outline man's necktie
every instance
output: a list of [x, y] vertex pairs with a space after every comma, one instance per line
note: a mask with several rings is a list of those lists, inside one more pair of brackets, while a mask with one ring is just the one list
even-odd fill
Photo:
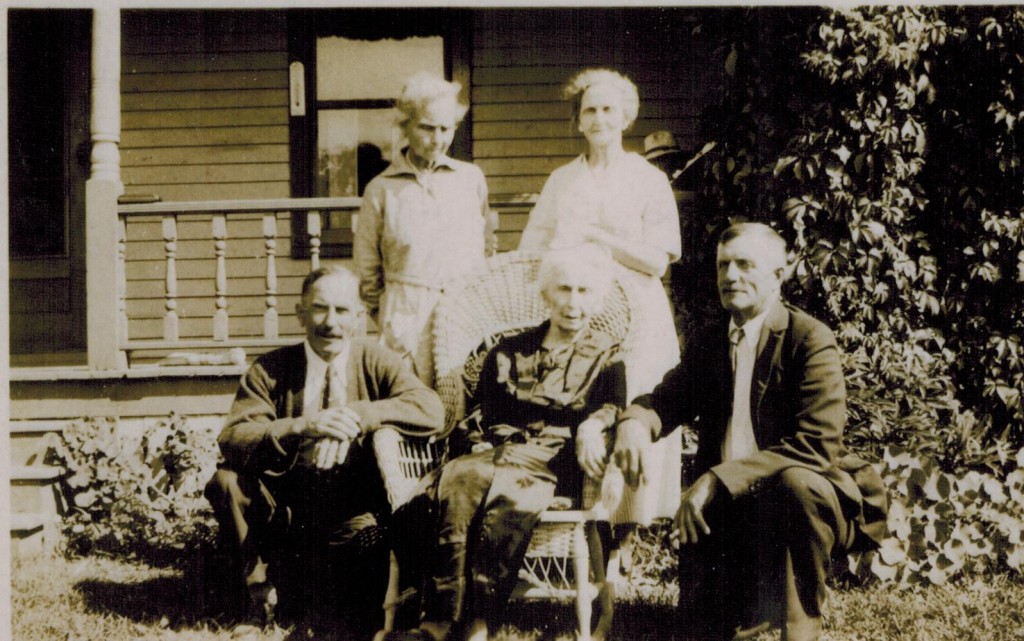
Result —
[[342, 383], [335, 362], [330, 362], [325, 374], [321, 408], [338, 407], [345, 404], [345, 395]]
[[732, 413], [723, 447], [723, 460], [727, 461], [743, 458], [757, 451], [750, 411], [750, 394], [755, 354], [745, 340], [744, 330], [740, 327], [730, 331], [730, 337], [734, 375]]
[[[345, 403], [345, 392], [334, 361], [330, 362], [326, 371], [325, 376], [322, 399], [322, 409], [337, 407], [342, 407]], [[337, 460], [339, 464], [344, 461], [350, 448], [350, 442], [344, 440], [338, 449]]]

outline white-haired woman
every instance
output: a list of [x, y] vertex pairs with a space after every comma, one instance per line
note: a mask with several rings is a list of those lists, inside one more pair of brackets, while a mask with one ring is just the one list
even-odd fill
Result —
[[457, 97], [462, 86], [425, 72], [409, 78], [396, 102], [397, 122], [409, 144], [389, 167], [371, 181], [365, 189], [353, 245], [353, 255], [362, 297], [375, 318], [384, 344], [409, 357], [421, 379], [430, 384], [433, 380], [429, 341], [430, 317], [444, 288], [454, 280], [481, 267], [485, 257], [493, 248], [487, 188], [483, 173], [476, 165], [447, 157], [456, 129], [468, 109]]
[[606, 439], [626, 399], [624, 366], [615, 357], [619, 345], [608, 335], [591, 328], [588, 321], [599, 310], [612, 277], [607, 253], [595, 247], [583, 246], [546, 254], [538, 278], [550, 318], [537, 327], [499, 341], [485, 359], [474, 399], [479, 408], [479, 431], [469, 435], [473, 453], [457, 457], [425, 478], [409, 501], [397, 510], [392, 523], [404, 594], [416, 593], [405, 616], [419, 622], [419, 628], [393, 633], [388, 639], [435, 641], [448, 638], [486, 639], [486, 621], [504, 612], [535, 523], [557, 494], [579, 501], [583, 487], [579, 468], [595, 479], [603, 475], [607, 452]]
[[[623, 135], [638, 117], [639, 99], [637, 87], [623, 75], [610, 69], [587, 69], [574, 76], [562, 91], [573, 107], [573, 121], [587, 141], [587, 152], [550, 174], [521, 238], [520, 250], [541, 250], [584, 242], [598, 243], [610, 250], [619, 267], [617, 276], [636, 299], [640, 321], [636, 341], [626, 363], [629, 399], [650, 392], [679, 360], [679, 347], [670, 303], [660, 280], [670, 263], [680, 258], [681, 244], [677, 206], [666, 175], [637, 154], [623, 150]], [[616, 520], [645, 522], [656, 516], [674, 516], [678, 498], [679, 476], [679, 436], [655, 446], [650, 459], [649, 480], [653, 482], [638, 495], [628, 493]]]

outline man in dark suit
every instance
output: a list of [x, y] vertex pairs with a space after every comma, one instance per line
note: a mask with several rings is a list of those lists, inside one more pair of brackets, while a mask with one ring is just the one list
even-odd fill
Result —
[[364, 322], [356, 275], [341, 267], [324, 267], [306, 276], [296, 314], [307, 335], [304, 343], [275, 350], [258, 358], [244, 376], [218, 441], [224, 460], [205, 490], [220, 525], [219, 545], [229, 561], [226, 603], [242, 613], [247, 622], [236, 634], [258, 633], [258, 626], [272, 623], [279, 595], [283, 612], [316, 631], [342, 624], [350, 635], [370, 636], [379, 626], [388, 573], [388, 549], [375, 533], [380, 520], [389, 518], [390, 509], [368, 435], [385, 425], [413, 435], [428, 436], [442, 429], [444, 416], [441, 400], [414, 375], [399, 355], [368, 341], [354, 339]]
[[845, 387], [835, 338], [827, 326], [781, 301], [781, 287], [786, 271], [786, 242], [770, 226], [742, 222], [725, 229], [716, 249], [719, 297], [730, 317], [687, 343], [682, 361], [651, 394], [638, 399], [621, 415], [614, 457], [630, 484], [642, 479], [645, 451], [650, 442], [684, 423], [694, 424], [699, 436], [693, 481], [683, 492], [677, 519], [680, 542], [679, 634], [686, 639], [716, 640], [747, 637], [774, 624], [782, 627], [784, 641], [817, 640], [831, 559], [855, 546], [870, 545], [884, 535], [885, 496], [877, 473], [868, 463], [845, 452], [842, 436], [846, 420]]

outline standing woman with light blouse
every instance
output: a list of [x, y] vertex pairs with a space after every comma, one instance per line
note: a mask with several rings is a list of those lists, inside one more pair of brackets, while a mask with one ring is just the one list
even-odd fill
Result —
[[[679, 360], [679, 348], [671, 307], [661, 280], [669, 264], [680, 258], [681, 242], [676, 203], [666, 175], [636, 153], [625, 151], [622, 137], [638, 116], [639, 98], [637, 87], [624, 75], [609, 69], [586, 69], [571, 79], [562, 92], [572, 105], [574, 125], [587, 141], [587, 152], [553, 171], [545, 184], [521, 238], [519, 250], [543, 250], [589, 242], [609, 248], [617, 264], [618, 278], [637, 300], [641, 319], [636, 342], [625, 363], [629, 399], [651, 391]], [[629, 519], [644, 522], [655, 516], [674, 516], [678, 498], [679, 440], [652, 451], [652, 485], [623, 507], [633, 512]]]
[[430, 336], [432, 313], [445, 287], [463, 275], [481, 269], [486, 255], [493, 252], [494, 246], [487, 187], [483, 173], [476, 165], [447, 157], [456, 129], [469, 108], [457, 99], [462, 86], [424, 72], [409, 78], [396, 102], [398, 124], [409, 143], [391, 165], [366, 186], [354, 237], [353, 255], [362, 297], [377, 322], [383, 343], [410, 359], [419, 377], [429, 385], [433, 382]]

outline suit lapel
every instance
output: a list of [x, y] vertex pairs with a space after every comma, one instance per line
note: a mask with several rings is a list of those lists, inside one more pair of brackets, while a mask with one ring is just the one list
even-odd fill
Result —
[[789, 325], [789, 312], [781, 301], [774, 304], [765, 320], [759, 337], [751, 390], [753, 403], [752, 408], [752, 418], [756, 428], [759, 409], [775, 369], [781, 367], [781, 347], [784, 335]]
[[[286, 406], [282, 410], [292, 417], [297, 417], [302, 414], [304, 405], [304, 390], [307, 365], [304, 344], [300, 343], [291, 347], [292, 352], [288, 357], [282, 360], [287, 363], [285, 371], [277, 373], [278, 380], [286, 386], [285, 402]], [[286, 405], [290, 400], [290, 407]]]
[[732, 404], [734, 393], [734, 376], [732, 364], [731, 347], [728, 335], [729, 330], [728, 315], [725, 322], [718, 325], [715, 330], [714, 340], [710, 342], [714, 347], [710, 356], [712, 361], [707, 364], [711, 371], [712, 381], [717, 381], [717, 389], [710, 390], [720, 400], [716, 403], [709, 398], [716, 407], [714, 414], [720, 415], [720, 420], [715, 422], [715, 426], [717, 442], [713, 444], [713, 451], [720, 452], [732, 410]]

